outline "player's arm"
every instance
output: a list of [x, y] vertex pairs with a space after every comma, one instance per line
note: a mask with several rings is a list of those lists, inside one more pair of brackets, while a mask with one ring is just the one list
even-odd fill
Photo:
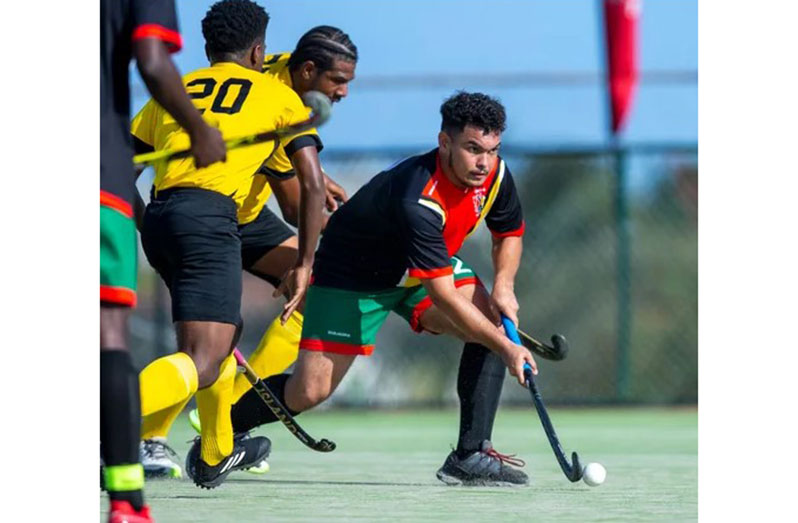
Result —
[[505, 169], [504, 177], [493, 205], [486, 217], [486, 223], [491, 232], [493, 240], [492, 249], [492, 257], [494, 268], [494, 285], [491, 295], [494, 302], [500, 311], [510, 318], [517, 327], [518, 323], [517, 315], [519, 307], [514, 290], [514, 282], [520, 263], [523, 247], [522, 236], [525, 229], [522, 210], [512, 176], [509, 169]]
[[523, 384], [523, 362], [529, 362], [535, 372], [537, 372], [535, 363], [530, 352], [521, 346], [513, 343], [472, 303], [457, 291], [454, 284], [453, 271], [447, 248], [442, 235], [443, 225], [443, 215], [415, 201], [403, 201], [400, 206], [396, 215], [397, 225], [404, 240], [408, 256], [408, 276], [420, 279], [434, 304], [470, 339], [480, 343], [499, 354], [514, 376]]
[[537, 374], [537, 367], [531, 353], [523, 347], [512, 342], [472, 303], [457, 291], [454, 284], [453, 275], [448, 275], [422, 279], [422, 283], [428, 293], [433, 304], [448, 316], [468, 338], [478, 342], [495, 352], [501, 357], [513, 376], [517, 378], [520, 384], [524, 385], [523, 368], [525, 363], [529, 363], [533, 370], [533, 374]]
[[493, 236], [492, 257], [494, 268], [494, 283], [491, 295], [494, 302], [500, 311], [510, 318], [517, 327], [519, 323], [517, 315], [519, 308], [518, 302], [514, 292], [514, 282], [520, 263], [523, 247], [521, 236], [513, 236], [499, 237]]
[[208, 126], [202, 119], [192, 104], [183, 86], [182, 81], [169, 55], [182, 47], [182, 40], [178, 31], [177, 16], [173, 0], [132, 0], [130, 6], [133, 30], [132, 35], [133, 55], [136, 60], [138, 69], [149, 91], [160, 106], [167, 110], [188, 133], [191, 141], [191, 151], [197, 166], [202, 167], [225, 159], [226, 149], [219, 131]]
[[[300, 194], [300, 185], [298, 179], [291, 173], [290, 177], [275, 176], [270, 174], [268, 167], [263, 174], [267, 174], [269, 183], [278, 202], [284, 220], [296, 228], [298, 223]], [[345, 190], [335, 182], [322, 170], [325, 187], [325, 208], [331, 213], [348, 200], [348, 196]], [[329, 215], [323, 213], [323, 220], [322, 231], [326, 226]]]
[[277, 201], [283, 217], [284, 221], [294, 227], [298, 227], [301, 188], [298, 180], [295, 176], [287, 179], [279, 179], [272, 177], [268, 177], [268, 182]]
[[306, 146], [298, 149], [289, 156], [294, 167], [301, 186], [300, 199], [298, 234], [299, 246], [297, 265], [311, 267], [314, 259], [314, 255], [323, 219], [323, 208], [325, 197], [325, 187], [316, 146]]
[[167, 47], [159, 38], [141, 38], [133, 41], [133, 50], [139, 72], [154, 100], [173, 116], [179, 125], [184, 128], [189, 135], [191, 143], [191, 151], [197, 167], [203, 167], [226, 159], [226, 148], [221, 134], [218, 130], [207, 125], [200, 114], [191, 102], [182, 83], [180, 76], [171, 59]]
[[300, 187], [298, 233], [298, 254], [296, 263], [284, 276], [280, 285], [274, 292], [274, 296], [286, 295], [288, 299], [280, 319], [284, 324], [303, 299], [309, 284], [316, 246], [324, 219], [323, 210], [325, 195], [324, 184], [316, 145], [308, 145], [297, 148], [297, 141], [310, 138], [306, 136], [299, 136], [292, 144], [296, 147], [285, 147], [299, 180]]
[[345, 203], [348, 199], [348, 195], [344, 189], [327, 175], [323, 170], [322, 172], [325, 181], [326, 203], [326, 207], [329, 212], [334, 212], [339, 206], [339, 204]]
[[[269, 176], [268, 182], [277, 201], [281, 211], [283, 218], [286, 222], [294, 227], [298, 227], [301, 189], [299, 181], [296, 176], [285, 179], [280, 179]], [[322, 231], [326, 226], [330, 216], [323, 214]]]

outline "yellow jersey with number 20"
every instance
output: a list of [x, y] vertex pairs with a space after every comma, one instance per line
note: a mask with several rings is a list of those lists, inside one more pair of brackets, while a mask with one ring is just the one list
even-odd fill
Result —
[[[206, 122], [219, 129], [225, 139], [247, 136], [292, 125], [308, 118], [309, 110], [291, 88], [272, 77], [230, 62], [222, 62], [193, 72], [183, 77], [184, 84], [195, 106], [200, 110]], [[309, 139], [314, 145], [319, 142], [314, 128], [279, 140], [279, 144], [271, 142], [234, 149], [227, 152], [227, 160], [201, 169], [195, 168], [192, 157], [156, 164], [154, 186], [156, 191], [177, 187], [196, 187], [218, 192], [232, 197], [237, 205], [239, 224], [248, 223], [256, 218], [268, 196], [269, 187], [263, 175], [256, 175], [257, 171], [274, 152], [278, 145], [290, 152], [308, 144]], [[154, 101], [150, 100], [134, 118], [131, 125], [132, 134], [156, 150], [186, 148], [190, 146], [189, 136], [177, 123], [174, 118]]]

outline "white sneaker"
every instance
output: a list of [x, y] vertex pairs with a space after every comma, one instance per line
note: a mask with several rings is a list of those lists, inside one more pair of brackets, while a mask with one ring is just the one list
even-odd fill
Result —
[[140, 442], [140, 457], [146, 478], [182, 478], [182, 468], [175, 460], [179, 459], [177, 454], [167, 443], [166, 438], [156, 437], [157, 438], [147, 439]]

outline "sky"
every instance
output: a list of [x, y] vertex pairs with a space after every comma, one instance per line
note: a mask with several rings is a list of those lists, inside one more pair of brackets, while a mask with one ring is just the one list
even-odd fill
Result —
[[[508, 111], [508, 128], [503, 137], [504, 145], [535, 148], [597, 146], [608, 140], [605, 87], [598, 80], [574, 85], [497, 84], [497, 79], [532, 73], [576, 73], [601, 74], [604, 66], [600, 0], [427, 0], [381, 1], [353, 0], [257, 0], [272, 16], [267, 32], [267, 52], [291, 51], [303, 33], [315, 25], [335, 25], [348, 33], [360, 52], [356, 78], [346, 99], [334, 106], [333, 117], [321, 133], [327, 149], [416, 148], [434, 146], [439, 124], [439, 105], [457, 89], [481, 91], [501, 99]], [[698, 16], [696, 0], [642, 0], [640, 71], [698, 71]], [[695, 143], [698, 137], [698, 94], [695, 80], [676, 84], [640, 84], [621, 140], [628, 143], [653, 142]], [[200, 23], [212, 0], [177, 0], [177, 7], [184, 48], [174, 59], [183, 74], [206, 65]], [[386, 76], [427, 80], [432, 75], [443, 80], [434, 86], [378, 87], [373, 81]], [[147, 100], [139, 94], [133, 100], [134, 112]]]

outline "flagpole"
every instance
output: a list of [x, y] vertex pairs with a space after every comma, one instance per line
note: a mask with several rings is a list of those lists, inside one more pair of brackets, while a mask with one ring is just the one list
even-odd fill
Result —
[[608, 143], [614, 179], [614, 221], [616, 236], [616, 330], [617, 334], [616, 349], [616, 399], [623, 402], [629, 400], [631, 367], [630, 354], [632, 319], [631, 294], [631, 240], [628, 197], [627, 164], [627, 152], [621, 143], [618, 131], [614, 126], [612, 100], [610, 85], [609, 51], [605, 0], [598, 0], [599, 22], [599, 48], [603, 50], [603, 67], [605, 79], [604, 86], [606, 143]]

